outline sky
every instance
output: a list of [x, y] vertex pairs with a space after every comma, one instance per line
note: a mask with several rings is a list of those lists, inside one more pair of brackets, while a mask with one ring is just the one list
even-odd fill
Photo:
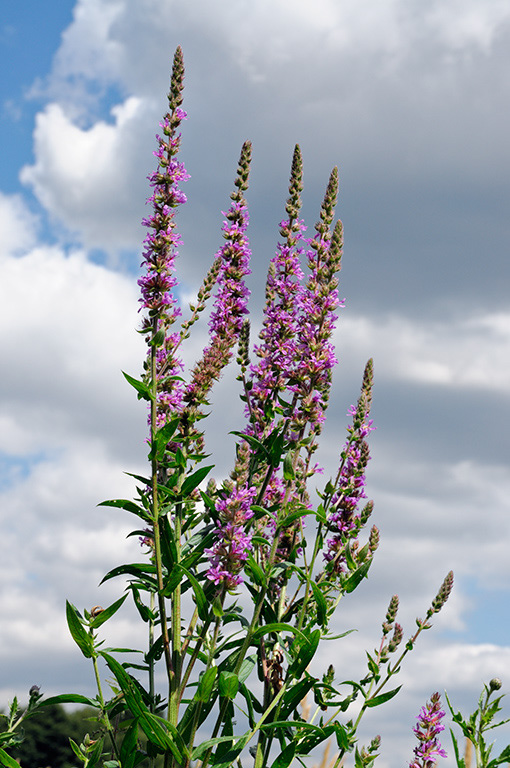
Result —
[[[137, 279], [154, 136], [163, 113], [174, 50], [182, 45], [186, 69], [182, 157], [191, 176], [178, 223], [184, 241], [177, 266], [183, 298], [193, 296], [221, 240], [221, 223], [244, 139], [254, 142], [250, 182], [251, 310], [255, 328], [260, 321], [267, 265], [277, 244], [294, 144], [300, 143], [304, 159], [303, 218], [313, 226], [332, 166], [339, 165], [340, 195], [337, 212], [346, 230], [340, 292], [346, 299], [335, 337], [339, 359], [320, 456], [327, 473], [334, 473], [351, 403], [357, 399], [365, 360], [374, 357], [375, 381], [368, 489], [382, 541], [369, 578], [341, 607], [338, 626], [359, 630], [344, 645], [327, 650], [341, 680], [364, 666], [364, 652], [379, 644], [380, 628], [391, 594], [399, 594], [401, 622], [408, 637], [450, 568], [456, 574], [452, 597], [402, 669], [402, 693], [367, 720], [363, 736], [383, 735], [380, 768], [408, 763], [415, 743], [411, 729], [421, 705], [437, 689], [467, 711], [474, 707], [483, 683], [498, 675], [510, 690], [509, 594], [510, 488], [508, 425], [510, 414], [510, 269], [508, 262], [510, 187], [510, 7], [502, 0], [321, 0], [83, 0], [45, 4], [7, 1], [0, 24], [0, 319], [0, 533], [4, 547], [0, 565], [0, 707], [35, 683], [46, 693], [93, 692], [92, 672], [71, 641], [65, 623], [65, 598], [82, 608], [115, 600], [121, 587], [113, 582], [97, 587], [104, 573], [122, 561], [140, 558], [136, 542], [125, 538], [133, 523], [120, 512], [96, 507], [99, 501], [133, 493], [127, 473], [144, 470], [145, 410], [122, 379], [121, 370], [138, 375], [145, 355], [139, 327]], [[243, 423], [233, 372], [216, 389], [208, 430], [217, 476], [228, 471], [234, 449], [226, 434]], [[120, 645], [143, 639], [128, 610], [108, 626], [108, 643]], [[200, 328], [185, 354], [190, 365], [206, 337]], [[501, 748], [510, 738], [503, 730], [497, 737]]]

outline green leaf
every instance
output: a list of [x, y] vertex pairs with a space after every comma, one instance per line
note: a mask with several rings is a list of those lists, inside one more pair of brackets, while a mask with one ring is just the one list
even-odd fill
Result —
[[91, 658], [94, 654], [94, 649], [92, 637], [86, 631], [79, 617], [78, 610], [68, 601], [66, 601], [66, 616], [69, 629], [73, 638], [86, 658]]
[[122, 605], [127, 598], [127, 594], [121, 598], [116, 601], [107, 608], [103, 610], [96, 616], [90, 621], [90, 626], [95, 629], [100, 626], [104, 623], [115, 614]]
[[[231, 768], [236, 763], [237, 759], [242, 752], [248, 741], [249, 734], [242, 737], [237, 742], [235, 747], [228, 751], [217, 754], [211, 759], [210, 764], [211, 768]], [[232, 737], [225, 737], [232, 739]]]
[[276, 758], [272, 763], [271, 768], [288, 768], [292, 761], [295, 755], [296, 750], [296, 746], [295, 742], [291, 742]]
[[[180, 764], [183, 754], [189, 757], [189, 752], [176, 729], [172, 728], [170, 724], [150, 712], [144, 702], [140, 691], [135, 681], [118, 661], [104, 652], [100, 652], [116, 679], [123, 693], [128, 708], [134, 716], [138, 717], [140, 726], [150, 742], [163, 750], [169, 750]], [[166, 729], [171, 730], [169, 734]]]
[[210, 667], [201, 675], [196, 694], [198, 701], [205, 703], [209, 701], [216, 679], [218, 671], [218, 667]]
[[320, 589], [315, 582], [311, 581], [310, 585], [312, 589], [316, 605], [317, 610], [317, 614], [316, 623], [323, 627], [327, 622], [327, 604], [326, 599]]
[[[196, 760], [200, 758], [208, 749], [219, 744], [227, 742], [232, 742], [233, 739], [232, 736], [225, 736], [219, 737], [212, 738], [203, 742], [198, 746], [193, 749], [191, 756], [191, 761]], [[15, 768], [19, 768], [18, 763]]]
[[75, 703], [82, 704], [96, 708], [100, 707], [98, 701], [79, 694], [62, 694], [43, 699], [38, 702], [38, 707], [50, 706], [56, 704]]
[[132, 501], [123, 499], [114, 499], [112, 500], [106, 500], [98, 504], [97, 506], [104, 506], [117, 508], [121, 508], [136, 515], [148, 523], [150, 520], [150, 516], [144, 508]]
[[138, 395], [138, 399], [144, 399], [150, 401], [154, 399], [153, 393], [149, 386], [143, 382], [132, 377], [123, 371], [122, 373], [128, 383], [137, 391]]
[[[284, 459], [283, 466], [283, 476], [285, 481], [289, 482], [293, 480], [295, 476], [295, 473], [293, 463], [293, 452], [289, 450], [286, 454]], [[272, 764], [275, 765], [275, 763]]]
[[160, 539], [161, 551], [163, 563], [170, 573], [178, 559], [177, 548], [174, 533], [167, 516], [160, 518]]
[[270, 461], [273, 467], [278, 467], [280, 463], [284, 447], [284, 442], [285, 438], [283, 433], [278, 426], [268, 437], [267, 441], [269, 449], [269, 453]]
[[194, 575], [182, 565], [180, 563], [177, 567], [183, 572], [185, 573], [191, 583], [199, 615], [199, 616], [203, 621], [207, 620], [209, 613], [209, 604], [206, 599], [203, 589]]
[[369, 561], [364, 563], [342, 583], [342, 591], [345, 593], [352, 593], [359, 584], [363, 578], [366, 578], [372, 561]]
[[78, 744], [71, 738], [69, 738], [69, 743], [74, 754], [83, 761], [83, 753]]
[[239, 679], [240, 683], [244, 683], [247, 679], [256, 665], [257, 663], [257, 656], [254, 654], [245, 658], [240, 668], [239, 673]]
[[229, 699], [234, 699], [237, 694], [239, 687], [239, 678], [235, 673], [227, 671], [222, 671], [220, 674], [218, 687], [220, 695]]
[[183, 497], [188, 496], [205, 478], [214, 467], [216, 465], [210, 465], [198, 469], [184, 480], [182, 487], [180, 491]]
[[157, 566], [145, 563], [133, 563], [129, 564], [121, 565], [114, 568], [105, 575], [100, 583], [102, 584], [106, 581], [119, 575], [132, 575], [143, 580], [149, 581], [157, 588], [157, 583], [155, 579], [149, 578], [148, 574], [156, 574], [156, 567]]
[[510, 744], [503, 749], [503, 750], [498, 757], [491, 761], [488, 768], [493, 768], [493, 766], [498, 766], [502, 764], [502, 763], [506, 763], [510, 762]]
[[121, 744], [119, 757], [123, 768], [134, 768], [137, 750], [138, 734], [138, 720], [136, 717], [129, 727], [125, 734]]
[[333, 723], [336, 738], [339, 749], [343, 751], [347, 751], [351, 747], [349, 736], [346, 728], [337, 721]]
[[144, 622], [148, 622], [156, 618], [156, 611], [152, 612], [149, 607], [144, 604], [140, 597], [139, 590], [132, 584], [129, 585], [131, 591], [135, 605], [141, 617]]
[[151, 448], [148, 457], [150, 462], [154, 459], [161, 461], [164, 457], [168, 444], [175, 433], [180, 421], [180, 418], [175, 418], [165, 424], [156, 432], [151, 444]]
[[269, 453], [266, 448], [264, 444], [256, 438], [250, 435], [237, 431], [232, 431], [228, 433], [240, 437], [247, 442], [251, 447], [256, 449], [256, 451], [261, 453], [265, 458], [269, 458]]
[[266, 577], [264, 572], [253, 557], [250, 555], [245, 563], [245, 572], [250, 576], [252, 581], [259, 586], [265, 586], [266, 582]]
[[287, 690], [284, 695], [280, 712], [282, 719], [287, 719], [294, 712], [301, 701], [302, 701], [313, 686], [315, 681], [313, 677], [307, 676], [307, 677], [294, 685]]
[[259, 627], [253, 634], [252, 639], [257, 640], [267, 634], [283, 632], [289, 632], [299, 637], [302, 641], [307, 642], [306, 636], [298, 629], [289, 624], [281, 622], [276, 622]]
[[388, 701], [397, 695], [402, 686], [401, 684], [397, 688], [385, 693], [379, 695], [367, 700], [366, 703], [366, 707], [375, 707], [380, 705]]
[[2, 761], [2, 765], [6, 768], [20, 768], [20, 764], [6, 753], [1, 747], [0, 750], [0, 757]]
[[283, 517], [278, 523], [278, 529], [288, 527], [294, 522], [298, 519], [308, 515], [315, 515], [314, 509], [313, 511], [305, 507], [301, 507], [294, 510], [286, 516]]
[[305, 637], [303, 642], [299, 638], [291, 649], [296, 655], [288, 670], [288, 674], [293, 677], [298, 678], [303, 674], [316, 652], [320, 640], [321, 634], [320, 629], [315, 629], [307, 638]]

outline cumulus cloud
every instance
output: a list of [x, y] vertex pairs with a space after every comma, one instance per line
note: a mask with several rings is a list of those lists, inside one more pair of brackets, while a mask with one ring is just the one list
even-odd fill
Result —
[[506, 396], [510, 391], [510, 313], [500, 312], [460, 317], [445, 316], [443, 319], [425, 323], [421, 320], [395, 314], [384, 317], [357, 317], [345, 312], [338, 333], [338, 347], [350, 360], [355, 355], [359, 357], [374, 355], [379, 375], [388, 380], [400, 380], [438, 387], [496, 392]]
[[0, 260], [10, 255], [21, 253], [36, 244], [38, 219], [36, 215], [31, 212], [22, 197], [18, 195], [6, 195], [0, 191], [0, 230], [1, 234], [0, 247]]
[[[0, 450], [5, 472], [0, 494], [5, 555], [0, 566], [2, 581], [0, 647], [17, 649], [1, 694], [19, 693], [16, 682], [36, 666], [58, 693], [70, 678], [74, 689], [89, 690], [88, 669], [71, 672], [79, 655], [69, 639], [62, 612], [66, 596], [81, 607], [114, 599], [121, 589], [108, 582], [96, 598], [96, 586], [103, 573], [137, 550], [123, 514], [94, 507], [104, 497], [131, 495], [132, 485], [121, 471], [145, 466], [145, 411], [119, 373], [138, 373], [144, 353], [138, 326], [136, 277], [92, 262], [87, 249], [138, 250], [154, 133], [164, 106], [172, 52], [181, 42], [187, 63], [184, 157], [192, 172], [189, 203], [180, 214], [185, 242], [178, 267], [192, 291], [219, 243], [219, 212], [227, 200], [239, 144], [250, 135], [256, 148], [251, 188], [254, 305], [260, 307], [261, 288], [283, 203], [291, 148], [298, 139], [305, 149], [305, 205], [307, 220], [313, 221], [331, 164], [342, 159], [342, 217], [347, 219], [346, 276], [359, 286], [357, 308], [343, 312], [337, 340], [346, 380], [330, 403], [331, 431], [324, 432], [325, 465], [333, 471], [343, 436], [347, 404], [354, 399], [365, 359], [375, 357], [378, 419], [389, 421], [373, 435], [374, 457], [367, 472], [382, 542], [370, 580], [362, 585], [362, 597], [340, 607], [343, 628], [360, 628], [337, 662], [339, 676], [365, 662], [361, 649], [375, 644], [389, 597], [399, 591], [406, 627], [426, 608], [448, 569], [456, 570], [456, 589], [430, 640], [428, 635], [404, 674], [405, 690], [379, 722], [388, 739], [380, 768], [403, 764], [411, 757], [413, 721], [432, 683], [474, 698], [485, 675], [503, 674], [508, 666], [508, 647], [458, 640], [483, 608], [475, 589], [508, 583], [506, 548], [510, 491], [500, 424], [510, 385], [510, 314], [493, 306], [489, 276], [507, 298], [499, 270], [508, 228], [505, 191], [509, 165], [506, 117], [493, 107], [507, 102], [508, 6], [499, 0], [429, 3], [426, 8], [400, 0], [360, 3], [224, 0], [220, 3], [143, 0], [79, 0], [48, 79], [36, 89], [49, 101], [36, 118], [33, 164], [22, 170], [22, 179], [57, 225], [71, 232], [81, 249], [38, 244], [37, 221], [20, 197], [0, 195], [0, 355], [7, 361], [0, 384]], [[219, 478], [230, 468], [225, 434], [242, 423], [242, 403], [235, 410], [235, 373], [230, 373], [214, 393], [209, 439]], [[457, 306], [467, 275], [480, 301], [461, 316]], [[116, 645], [125, 645], [136, 624], [124, 617], [112, 627]], [[432, 316], [431, 307], [441, 290], [455, 309]], [[206, 336], [201, 330], [185, 350], [190, 366]], [[451, 413], [464, 397], [472, 398], [459, 416], [460, 429], [452, 430]], [[415, 310], [419, 299], [430, 309], [426, 317]], [[466, 257], [479, 249], [485, 254], [480, 263]]]
[[[132, 96], [123, 103], [112, 108], [113, 124], [98, 120], [88, 129], [81, 128], [70, 120], [58, 103], [49, 104], [37, 117], [34, 135], [35, 164], [21, 169], [21, 180], [32, 188], [39, 200], [56, 222], [63, 223], [72, 233], [79, 233], [85, 247], [109, 250], [136, 247], [142, 238], [140, 223], [142, 212], [143, 190], [136, 160], [140, 156], [139, 143], [140, 124], [144, 110], [143, 101]], [[139, 193], [138, 200], [133, 190]]]

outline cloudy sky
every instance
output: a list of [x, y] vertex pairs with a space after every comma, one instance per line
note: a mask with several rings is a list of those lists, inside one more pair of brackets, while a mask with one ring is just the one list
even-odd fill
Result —
[[[95, 506], [101, 499], [129, 495], [132, 487], [123, 472], [144, 469], [145, 412], [119, 373], [140, 371], [144, 347], [137, 333], [137, 276], [148, 173], [153, 167], [154, 132], [164, 110], [173, 50], [182, 44], [187, 68], [182, 156], [192, 177], [178, 224], [185, 240], [178, 267], [183, 293], [192, 295], [221, 240], [220, 228], [243, 140], [252, 139], [254, 154], [249, 192], [253, 319], [259, 320], [266, 269], [277, 240], [294, 144], [301, 143], [305, 166], [304, 216], [313, 226], [331, 167], [340, 166], [339, 214], [346, 229], [341, 291], [346, 300], [336, 339], [340, 360], [322, 448], [322, 464], [333, 473], [344, 434], [347, 407], [356, 399], [365, 360], [373, 355], [376, 375], [369, 488], [382, 541], [370, 579], [341, 610], [340, 625], [359, 628], [355, 642], [328, 651], [342, 680], [364, 664], [364, 649], [375, 648], [389, 597], [398, 592], [406, 635], [413, 633], [414, 617], [424, 613], [446, 573], [453, 568], [457, 582], [449, 604], [404, 667], [402, 693], [366, 723], [366, 736], [383, 735], [380, 768], [407, 764], [414, 746], [411, 728], [419, 708], [434, 690], [447, 690], [458, 706], [473, 707], [482, 684], [499, 675], [510, 691], [509, 591], [510, 491], [508, 428], [510, 413], [510, 329], [508, 245], [510, 238], [510, 8], [504, 0], [314, 0], [65, 0], [51, 4], [26, 0], [6, 3], [0, 26], [1, 91], [0, 96], [0, 355], [0, 526], [3, 545], [0, 563], [0, 707], [38, 682], [46, 693], [92, 692], [91, 672], [69, 639], [64, 618], [65, 598], [83, 608], [115, 599], [119, 585], [96, 586], [105, 572], [126, 558], [139, 558], [135, 542], [124, 539], [133, 521]], [[215, 395], [209, 438], [220, 476], [230, 466], [225, 433], [240, 426], [232, 376], [227, 376]], [[138, 633], [127, 615], [110, 626], [109, 643], [125, 643]], [[200, 333], [187, 352], [191, 362], [201, 343]]]

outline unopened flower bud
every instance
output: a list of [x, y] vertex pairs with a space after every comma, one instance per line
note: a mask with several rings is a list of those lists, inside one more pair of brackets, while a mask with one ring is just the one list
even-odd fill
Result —
[[439, 612], [446, 602], [449, 596], [453, 586], [453, 571], [450, 571], [445, 578], [438, 593], [432, 602], [431, 611], [433, 613]]
[[403, 629], [400, 624], [396, 623], [395, 626], [393, 636], [389, 643], [388, 648], [389, 652], [392, 653], [396, 651], [402, 640], [403, 636]]
[[369, 537], [369, 548], [371, 553], [375, 552], [379, 545], [379, 530], [375, 525], [371, 529]]
[[[398, 595], [393, 595], [390, 601], [385, 619], [385, 623], [389, 626], [385, 633], [383, 634], [387, 634], [390, 630], [397, 615], [399, 604], [399, 599]], [[384, 628], [385, 624], [383, 624], [383, 632]]]
[[495, 691], [501, 689], [502, 685], [502, 681], [498, 678], [494, 678], [490, 681], [489, 686], [490, 691]]

